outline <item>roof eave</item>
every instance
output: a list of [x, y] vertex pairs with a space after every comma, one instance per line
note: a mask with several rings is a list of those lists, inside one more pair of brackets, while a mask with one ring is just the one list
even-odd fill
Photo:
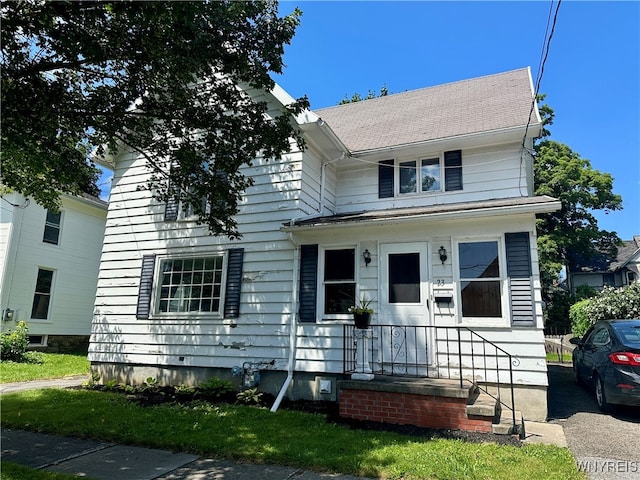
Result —
[[549, 213], [557, 211], [561, 208], [561, 201], [551, 198], [544, 202], [534, 202], [526, 204], [489, 207], [484, 207], [480, 209], [461, 209], [457, 211], [441, 212], [434, 212], [403, 216], [352, 220], [332, 223], [312, 223], [301, 225], [285, 225], [279, 230], [293, 233], [314, 230], [323, 230], [345, 228], [357, 226], [381, 226], [413, 223], [426, 221], [459, 220], [474, 218], [508, 215]]
[[407, 148], [429, 147], [443, 142], [454, 143], [461, 148], [468, 148], [487, 144], [497, 144], [523, 140], [526, 132], [526, 138], [537, 138], [540, 134], [541, 128], [541, 124], [537, 123], [532, 123], [528, 125], [520, 125], [512, 127], [487, 131], [477, 132], [446, 137], [430, 139], [418, 142], [367, 149], [357, 150], [352, 150], [352, 155], [356, 156], [363, 155], [369, 155]]

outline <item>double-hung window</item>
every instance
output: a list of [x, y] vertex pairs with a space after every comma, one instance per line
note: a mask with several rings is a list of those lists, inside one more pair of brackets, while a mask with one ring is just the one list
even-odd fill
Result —
[[48, 319], [51, 299], [54, 271], [40, 268], [38, 270], [32, 308], [31, 319], [44, 320]]
[[378, 198], [389, 198], [397, 196], [435, 192], [447, 192], [463, 190], [462, 150], [445, 151], [441, 156], [426, 156], [419, 159], [383, 160], [378, 162]]
[[398, 166], [399, 174], [399, 194], [424, 193], [441, 190], [441, 175], [440, 158], [432, 158], [399, 162]]
[[484, 318], [501, 318], [503, 309], [502, 294], [504, 279], [503, 269], [500, 264], [500, 254], [498, 241], [480, 241], [476, 242], [458, 242], [458, 272], [462, 315], [463, 319]]
[[212, 255], [203, 257], [175, 258], [164, 258], [159, 261], [156, 294], [155, 311], [157, 315], [172, 314], [207, 314], [222, 315], [224, 275], [224, 255]]
[[43, 242], [58, 245], [61, 227], [61, 212], [56, 213], [51, 211], [52, 210], [47, 210], [46, 215], [45, 226], [43, 238]]
[[355, 305], [356, 292], [355, 265], [355, 248], [342, 248], [340, 249], [328, 249], [324, 250], [323, 278], [323, 313], [326, 315], [333, 315], [348, 314], [349, 308]]

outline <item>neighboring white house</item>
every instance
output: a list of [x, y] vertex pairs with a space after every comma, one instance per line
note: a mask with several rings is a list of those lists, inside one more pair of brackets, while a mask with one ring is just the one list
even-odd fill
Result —
[[[534, 215], [557, 210], [561, 204], [553, 198], [533, 196], [532, 145], [541, 128], [529, 68], [303, 113], [296, 120], [308, 143], [304, 152], [296, 148], [279, 161], [259, 159], [242, 171], [256, 181], [245, 193], [237, 219], [241, 240], [212, 237], [190, 217], [185, 219], [178, 205], [157, 203], [147, 191], [136, 188], [150, 176], [142, 156], [126, 151], [113, 160], [114, 173], [100, 269], [89, 358], [104, 381], [111, 379], [139, 383], [150, 375], [165, 383], [191, 383], [216, 375], [228, 375], [232, 368], [261, 362], [261, 389], [296, 397], [336, 399], [336, 380], [346, 371], [344, 335], [353, 321], [347, 309], [362, 298], [372, 299], [373, 325], [468, 327], [513, 355], [513, 372], [518, 408], [530, 419], [545, 419], [547, 379]], [[409, 340], [423, 350], [410, 361], [444, 367], [440, 343], [429, 337], [429, 330]], [[278, 86], [265, 96], [275, 112], [292, 99]], [[496, 381], [492, 371], [476, 381]]]
[[59, 350], [86, 349], [91, 329], [91, 323], [107, 209], [107, 203], [93, 197], [76, 197], [63, 194], [61, 212], [55, 213], [16, 193], [2, 195], [0, 202], [0, 301], [2, 312], [2, 331], [13, 329], [19, 321], [27, 321], [31, 346], [43, 346]]

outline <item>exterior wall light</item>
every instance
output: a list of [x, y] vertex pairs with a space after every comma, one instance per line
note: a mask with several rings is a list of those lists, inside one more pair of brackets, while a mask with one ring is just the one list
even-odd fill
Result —
[[443, 265], [447, 259], [447, 252], [444, 246], [441, 246], [438, 250], [439, 257]]
[[365, 266], [368, 266], [371, 261], [371, 255], [367, 248], [365, 249], [363, 253], [363, 257], [365, 264]]

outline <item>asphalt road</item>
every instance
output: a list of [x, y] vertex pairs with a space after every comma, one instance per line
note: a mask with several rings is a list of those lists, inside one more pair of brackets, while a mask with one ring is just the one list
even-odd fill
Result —
[[640, 408], [617, 407], [613, 413], [604, 414], [599, 411], [593, 393], [587, 388], [576, 384], [570, 364], [550, 364], [548, 398], [549, 422], [562, 424], [569, 448], [575, 457], [579, 468], [587, 473], [590, 480], [640, 480]]

